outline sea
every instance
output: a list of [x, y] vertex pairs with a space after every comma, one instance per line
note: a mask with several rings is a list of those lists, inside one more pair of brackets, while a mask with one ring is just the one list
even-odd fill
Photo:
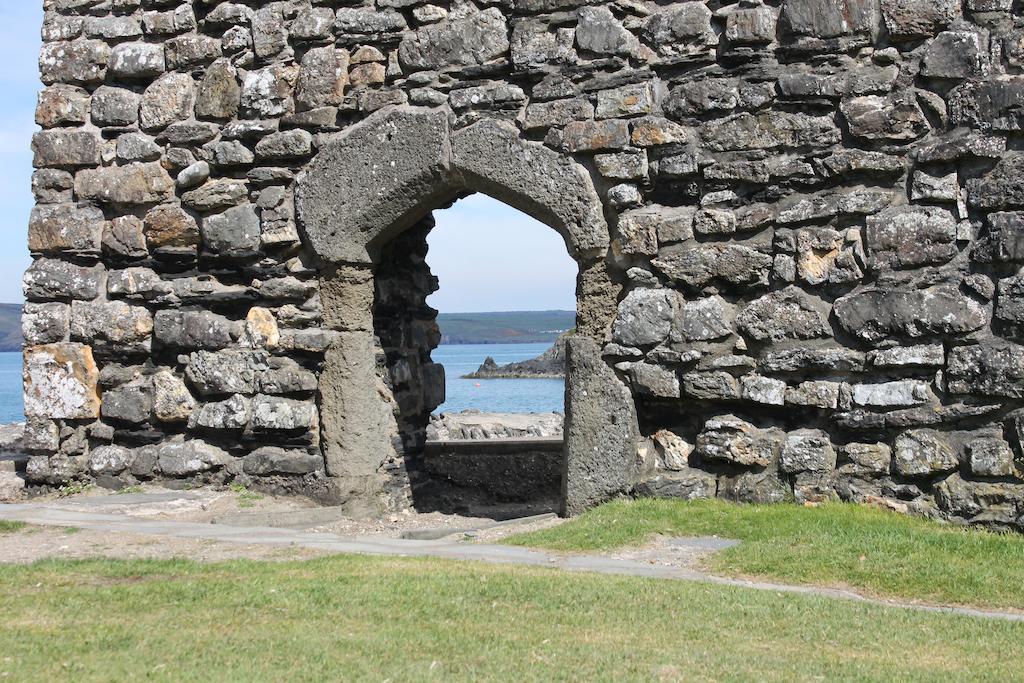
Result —
[[[489, 355], [500, 365], [534, 358], [549, 348], [550, 343], [526, 344], [442, 345], [433, 352], [432, 358], [446, 367], [446, 402], [435, 412], [458, 412], [468, 409], [476, 409], [486, 412], [510, 412], [519, 413], [563, 411], [564, 402], [564, 381], [559, 379], [501, 379], [473, 380], [461, 379], [462, 375], [475, 371]], [[19, 352], [0, 353], [0, 424], [24, 421], [22, 393], [22, 356]]]

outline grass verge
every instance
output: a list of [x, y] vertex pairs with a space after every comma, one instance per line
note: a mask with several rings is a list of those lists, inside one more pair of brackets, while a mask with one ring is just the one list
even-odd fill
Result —
[[27, 525], [26, 523], [17, 521], [0, 520], [0, 534], [14, 533], [23, 530]]
[[562, 551], [593, 551], [640, 544], [655, 534], [674, 536], [720, 536], [744, 541], [740, 545], [709, 557], [706, 567], [717, 573], [767, 578], [792, 583], [850, 587], [884, 596], [938, 603], [1024, 609], [1024, 536], [967, 529], [864, 506], [829, 504], [811, 508], [793, 505], [747, 506], [714, 501], [692, 501], [639, 500], [611, 502], [554, 528], [512, 537], [505, 542]]
[[938, 680], [1009, 679], [1020, 674], [1018, 651], [1024, 636], [1024, 624], [918, 612], [840, 601], [693, 583], [560, 572], [548, 569], [423, 560], [338, 556], [304, 562], [268, 563], [245, 561], [206, 565], [185, 561], [126, 561], [44, 562], [26, 566], [0, 566], [0, 675], [26, 681], [157, 680], [179, 681], [322, 680], [806, 680], [815, 679]]

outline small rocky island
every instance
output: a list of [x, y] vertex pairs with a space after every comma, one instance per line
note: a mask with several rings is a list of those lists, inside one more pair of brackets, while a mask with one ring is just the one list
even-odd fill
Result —
[[566, 341], [568, 337], [567, 333], [559, 337], [551, 348], [536, 358], [499, 366], [492, 357], [487, 357], [482, 365], [474, 372], [463, 376], [464, 379], [483, 379], [564, 378], [566, 362]]

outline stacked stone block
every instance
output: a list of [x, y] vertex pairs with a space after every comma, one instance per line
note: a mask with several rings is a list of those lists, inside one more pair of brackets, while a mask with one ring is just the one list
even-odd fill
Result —
[[[112, 485], [151, 478], [222, 482], [240, 476], [299, 492], [331, 489], [321, 452], [319, 372], [340, 326], [325, 324], [319, 294], [324, 266], [310, 249], [293, 201], [304, 171], [325, 144], [372, 114], [419, 108], [443, 113], [452, 132], [495, 119], [588, 169], [612, 233], [604, 264], [618, 307], [613, 325], [598, 334], [603, 359], [633, 394], [641, 439], [623, 493], [746, 500], [871, 500], [935, 516], [1019, 527], [1024, 525], [1021, 439], [1024, 392], [1024, 152], [1024, 21], [1019, 0], [766, 0], [600, 3], [581, 0], [212, 2], [208, 0], [46, 0], [33, 188], [38, 202], [28, 234], [35, 261], [25, 277], [26, 392], [32, 481], [55, 485], [80, 477]], [[392, 391], [396, 363], [415, 357], [418, 370], [403, 381], [433, 383], [439, 378], [415, 342], [378, 339]], [[405, 388], [405, 397], [417, 412], [434, 402], [429, 389]], [[406, 323], [430, 320], [416, 292], [412, 284]], [[413, 425], [396, 400], [396, 425]]]

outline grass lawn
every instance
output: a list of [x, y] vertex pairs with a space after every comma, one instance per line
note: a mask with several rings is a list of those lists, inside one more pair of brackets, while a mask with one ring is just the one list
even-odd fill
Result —
[[1024, 609], [1024, 535], [995, 533], [953, 526], [863, 506], [831, 504], [811, 508], [793, 505], [744, 506], [715, 501], [693, 501], [638, 500], [609, 503], [555, 528], [509, 538], [508, 543], [566, 551], [594, 551], [639, 544], [656, 534], [679, 536], [718, 536], [741, 540], [742, 544], [710, 557], [707, 568], [721, 574], [763, 577], [793, 583], [849, 587], [885, 596], [941, 603]]
[[695, 583], [559, 572], [551, 569], [420, 560], [338, 556], [310, 561], [285, 563], [243, 561], [206, 565], [183, 561], [92, 561], [0, 567], [0, 678], [23, 681], [160, 680], [172, 681], [473, 680], [866, 680], [1007, 680], [1021, 676], [1020, 646], [1024, 639], [1024, 625]]

